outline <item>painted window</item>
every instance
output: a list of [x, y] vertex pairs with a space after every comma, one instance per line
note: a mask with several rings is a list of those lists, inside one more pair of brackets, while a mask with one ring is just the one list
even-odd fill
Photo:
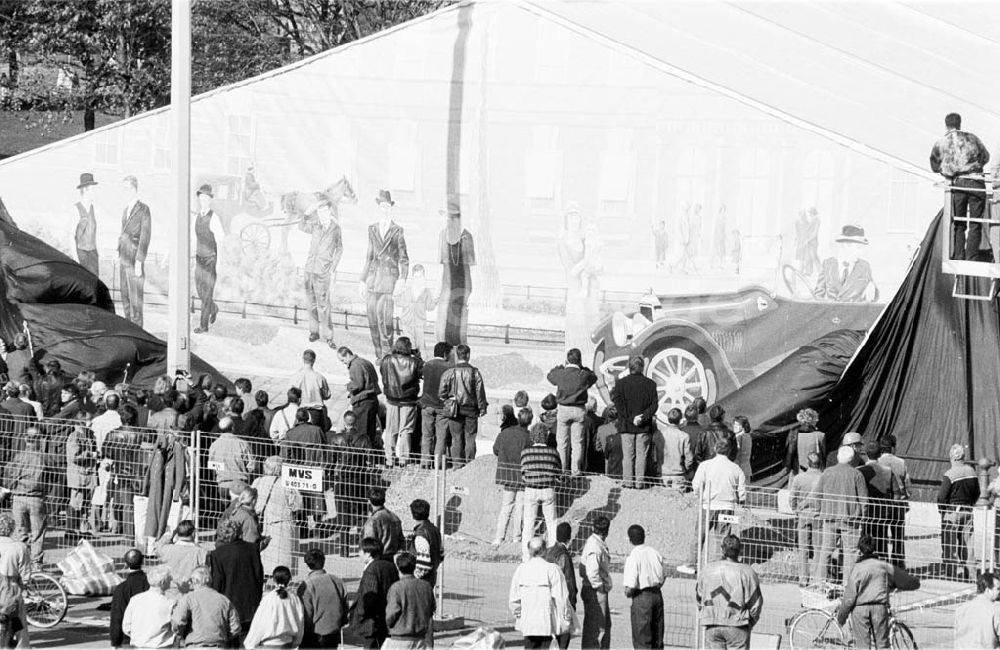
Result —
[[776, 230], [778, 219], [777, 215], [768, 215], [771, 167], [769, 153], [764, 148], [752, 148], [744, 151], [740, 156], [739, 165], [736, 216], [741, 226], [741, 232], [744, 236], [749, 235], [761, 236], [779, 234], [770, 230]]
[[525, 193], [531, 208], [557, 209], [561, 200], [563, 157], [563, 153], [558, 147], [558, 127], [537, 126], [532, 128], [532, 145], [525, 155]]
[[252, 118], [248, 115], [229, 115], [227, 123], [227, 159], [226, 168], [228, 174], [242, 176], [253, 162], [253, 149]]
[[420, 189], [419, 181], [420, 159], [420, 153], [418, 145], [419, 129], [418, 125], [415, 121], [399, 120], [394, 123], [392, 130], [392, 137], [388, 149], [388, 183], [391, 190], [401, 198], [408, 201], [416, 199]]
[[834, 212], [835, 168], [835, 162], [832, 154], [827, 150], [815, 150], [810, 152], [804, 157], [802, 165], [802, 209], [816, 208], [821, 219], [830, 219], [835, 217]]
[[118, 165], [120, 159], [121, 137], [121, 129], [115, 128], [101, 130], [95, 134], [95, 160], [98, 164], [105, 165]]

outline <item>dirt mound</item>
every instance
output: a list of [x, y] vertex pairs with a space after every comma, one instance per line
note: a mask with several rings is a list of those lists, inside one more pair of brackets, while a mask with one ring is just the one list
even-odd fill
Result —
[[[628, 526], [637, 523], [645, 528], [648, 543], [656, 547], [670, 563], [685, 562], [693, 544], [696, 527], [696, 503], [692, 495], [682, 495], [673, 490], [660, 487], [643, 490], [622, 490], [617, 482], [603, 476], [587, 476], [567, 480], [557, 491], [556, 515], [558, 520], [568, 522], [573, 526], [572, 549], [579, 553], [591, 531], [593, 517], [603, 514], [612, 520], [608, 542], [611, 553], [617, 556], [626, 556], [631, 549], [626, 533]], [[494, 484], [496, 461], [494, 455], [478, 458], [461, 469], [448, 471], [444, 533], [449, 536], [448, 553], [492, 560], [520, 557], [520, 545], [509, 541], [496, 548], [491, 546], [501, 499], [501, 489]], [[415, 498], [422, 497], [433, 503], [434, 478], [432, 473], [409, 469], [393, 472], [387, 498], [387, 507], [402, 515], [408, 512], [408, 504]], [[507, 539], [514, 537], [509, 529]]]

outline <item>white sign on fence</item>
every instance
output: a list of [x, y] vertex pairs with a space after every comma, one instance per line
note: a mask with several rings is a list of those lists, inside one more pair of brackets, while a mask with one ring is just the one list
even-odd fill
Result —
[[718, 517], [718, 521], [721, 523], [736, 525], [738, 525], [740, 520], [738, 516], [733, 514], [719, 514]]
[[207, 465], [209, 469], [215, 471], [215, 472], [224, 471], [225, 469], [224, 463], [217, 461], [208, 461]]
[[323, 469], [318, 467], [311, 467], [291, 465], [282, 465], [282, 472], [283, 485], [287, 488], [315, 492], [322, 492], [323, 476]]
[[450, 494], [465, 495], [469, 495], [470, 491], [468, 487], [456, 485], [452, 485], [450, 488]]

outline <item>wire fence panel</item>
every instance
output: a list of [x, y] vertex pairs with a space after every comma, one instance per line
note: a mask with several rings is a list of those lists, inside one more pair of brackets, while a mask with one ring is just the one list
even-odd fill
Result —
[[[386, 490], [386, 507], [400, 516], [404, 536], [414, 529], [409, 507], [414, 499], [425, 499], [444, 536], [445, 557], [437, 578], [442, 613], [507, 629], [513, 623], [507, 604], [508, 583], [523, 555], [523, 541], [536, 534], [550, 537], [557, 522], [570, 523], [569, 548], [577, 561], [598, 516], [610, 518], [613, 591], [610, 604], [620, 618], [628, 612], [620, 572], [630, 548], [624, 530], [634, 522], [646, 528], [648, 542], [664, 556], [667, 644], [690, 647], [694, 642], [697, 619], [693, 580], [675, 571], [682, 564], [718, 560], [721, 536], [729, 530], [743, 539], [743, 561], [753, 566], [765, 587], [765, 610], [758, 630], [779, 635], [807, 600], [799, 586], [840, 584], [854, 559], [860, 534], [872, 535], [878, 552], [920, 576], [928, 586], [915, 595], [897, 598], [902, 615], [920, 639], [940, 636], [953, 604], [967, 597], [976, 570], [995, 566], [997, 543], [994, 509], [940, 507], [935, 503], [812, 497], [811, 509], [794, 511], [785, 490], [751, 489], [745, 504], [708, 513], [695, 495], [653, 480], [642, 490], [623, 490], [618, 480], [600, 474], [564, 475], [553, 490], [551, 511], [524, 503], [524, 495], [498, 485], [495, 456], [451, 463], [398, 447], [387, 457], [380, 439], [357, 433], [323, 433], [321, 428], [295, 427], [280, 440], [217, 432], [187, 432], [116, 426], [109, 416], [87, 421], [0, 416], [0, 459], [4, 463], [2, 508], [14, 510], [22, 524], [19, 535], [34, 546], [32, 555], [50, 571], [83, 534], [116, 560], [131, 546], [155, 553], [157, 543], [182, 519], [191, 518], [208, 546], [239, 482], [255, 488], [262, 534], [272, 540], [262, 553], [266, 573], [283, 563], [301, 578], [306, 572], [301, 556], [315, 546], [328, 557], [328, 568], [353, 585], [365, 568], [357, 550], [372, 508], [368, 498], [373, 487]], [[708, 521], [708, 541], [700, 546], [697, 533]]]

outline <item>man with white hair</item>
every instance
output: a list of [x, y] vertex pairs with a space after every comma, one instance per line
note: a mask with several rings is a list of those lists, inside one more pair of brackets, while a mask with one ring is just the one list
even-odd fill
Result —
[[569, 630], [572, 615], [565, 578], [559, 566], [544, 560], [545, 542], [541, 537], [533, 537], [527, 544], [528, 559], [518, 566], [512, 579], [509, 592], [509, 607], [516, 620], [515, 628], [523, 634], [525, 649], [549, 647], [553, 637]]
[[968, 565], [969, 555], [969, 545], [972, 533], [972, 508], [980, 497], [979, 483], [974, 469], [965, 462], [965, 448], [960, 444], [953, 444], [949, 452], [951, 466], [944, 475], [939, 489], [938, 498], [939, 509], [943, 517], [942, 536], [942, 555], [946, 573], [949, 578], [962, 578], [968, 580], [971, 567], [974, 575], [975, 568]]
[[163, 648], [174, 647], [175, 635], [171, 622], [171, 615], [175, 601], [166, 594], [173, 581], [170, 569], [166, 564], [151, 568], [147, 573], [149, 589], [132, 597], [125, 610], [121, 630], [130, 638], [132, 646], [136, 648]]
[[850, 575], [857, 558], [855, 553], [860, 535], [861, 525], [868, 499], [868, 493], [864, 478], [852, 465], [856, 452], [850, 447], [844, 446], [839, 448], [837, 455], [837, 464], [826, 469], [821, 475], [813, 492], [820, 503], [818, 519], [822, 527], [822, 540], [814, 569], [813, 580], [820, 583], [826, 580], [829, 561], [839, 537], [843, 550], [843, 576], [845, 580]]
[[242, 631], [239, 614], [230, 600], [210, 586], [212, 572], [206, 567], [202, 566], [193, 570], [191, 578], [192, 591], [181, 597], [173, 610], [171, 620], [173, 631], [182, 641], [182, 646], [193, 647], [233, 647], [233, 641], [241, 635]]

